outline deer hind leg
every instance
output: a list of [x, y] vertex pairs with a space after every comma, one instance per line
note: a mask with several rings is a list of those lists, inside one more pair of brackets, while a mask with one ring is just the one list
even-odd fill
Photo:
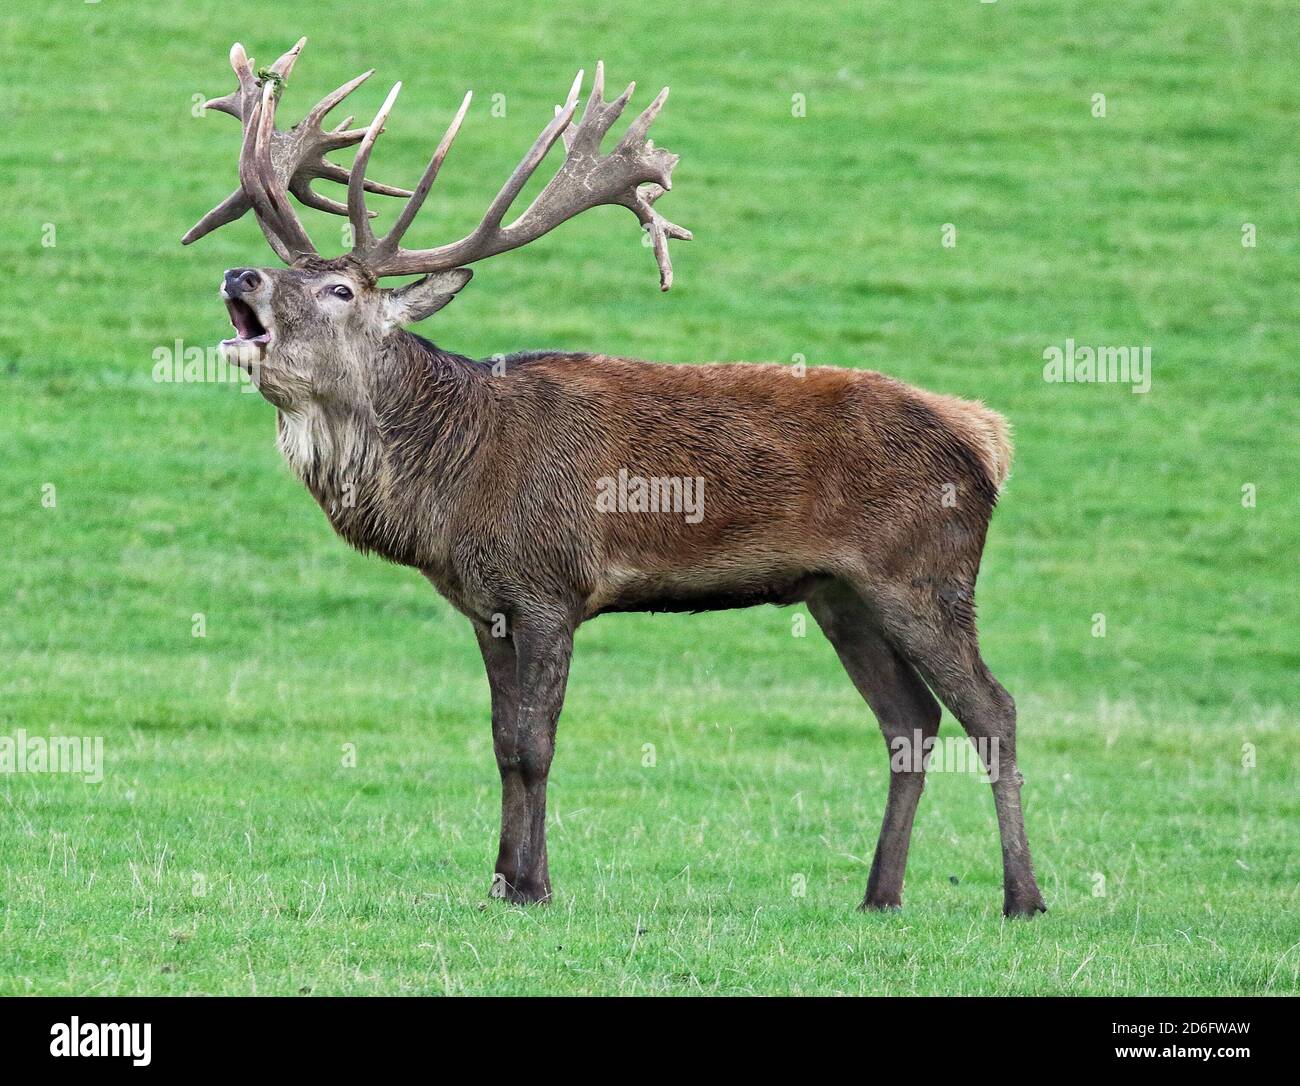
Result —
[[1004, 913], [1008, 916], [1029, 916], [1047, 911], [1034, 875], [1021, 804], [1022, 777], [1016, 759], [1016, 707], [1011, 696], [988, 670], [979, 652], [973, 616], [973, 593], [971, 586], [945, 585], [938, 588], [928, 580], [910, 582], [908, 586], [872, 590], [873, 604], [891, 641], [897, 644], [939, 698], [959, 720], [981, 756], [990, 777], [1000, 833], [1004, 873]]
[[890, 754], [890, 772], [887, 803], [862, 909], [901, 908], [903, 881], [915, 813], [924, 785], [923, 743], [938, 732], [941, 709], [909, 663], [889, 644], [866, 605], [851, 589], [837, 583], [809, 598], [808, 606], [834, 648], [854, 684], [876, 716]]

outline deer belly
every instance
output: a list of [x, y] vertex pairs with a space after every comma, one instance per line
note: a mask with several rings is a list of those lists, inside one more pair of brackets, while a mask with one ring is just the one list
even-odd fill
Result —
[[616, 567], [608, 571], [602, 585], [587, 599], [586, 616], [615, 612], [699, 612], [749, 607], [764, 604], [786, 605], [804, 600], [813, 587], [824, 579], [823, 574], [808, 570], [739, 571], [698, 569], [663, 571], [633, 570]]

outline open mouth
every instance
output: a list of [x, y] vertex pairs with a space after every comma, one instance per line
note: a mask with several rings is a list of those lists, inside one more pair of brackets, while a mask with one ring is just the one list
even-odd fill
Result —
[[251, 306], [239, 299], [226, 298], [225, 302], [232, 323], [238, 336], [224, 342], [237, 343], [243, 341], [264, 344], [269, 341], [270, 333], [263, 325]]

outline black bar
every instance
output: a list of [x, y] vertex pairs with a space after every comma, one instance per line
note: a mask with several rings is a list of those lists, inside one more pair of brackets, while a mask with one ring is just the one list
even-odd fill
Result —
[[[1298, 1004], [1289, 998], [1029, 998], [727, 999], [664, 999], [215, 998], [34, 997], [5, 999], [0, 1005], [5, 1069], [74, 1070], [90, 1075], [116, 1064], [133, 1074], [269, 1070], [295, 1073], [397, 1070], [413, 1061], [450, 1070], [447, 1057], [464, 1053], [466, 1071], [491, 1076], [517, 1060], [534, 1069], [563, 1070], [553, 1060], [581, 1055], [584, 1065], [608, 1070], [728, 1067], [782, 1056], [806, 1061], [810, 1071], [828, 1058], [846, 1059], [865, 1077], [876, 1059], [914, 1061], [917, 1069], [961, 1068], [995, 1070], [1002, 1061], [1041, 1074], [1129, 1066], [1212, 1070], [1293, 1066]], [[51, 1055], [51, 1045], [67, 1047], [74, 1024], [89, 1052], [102, 1037], [94, 1024], [149, 1024], [147, 1066], [141, 1056]], [[128, 1049], [123, 1030], [102, 1039]], [[143, 1050], [143, 1028], [137, 1030], [135, 1052]]]

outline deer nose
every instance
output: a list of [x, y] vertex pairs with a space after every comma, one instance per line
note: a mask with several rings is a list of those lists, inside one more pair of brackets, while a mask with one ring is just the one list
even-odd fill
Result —
[[261, 284], [262, 278], [256, 270], [244, 268], [228, 269], [224, 277], [224, 284], [228, 295], [233, 296], [254, 291]]

